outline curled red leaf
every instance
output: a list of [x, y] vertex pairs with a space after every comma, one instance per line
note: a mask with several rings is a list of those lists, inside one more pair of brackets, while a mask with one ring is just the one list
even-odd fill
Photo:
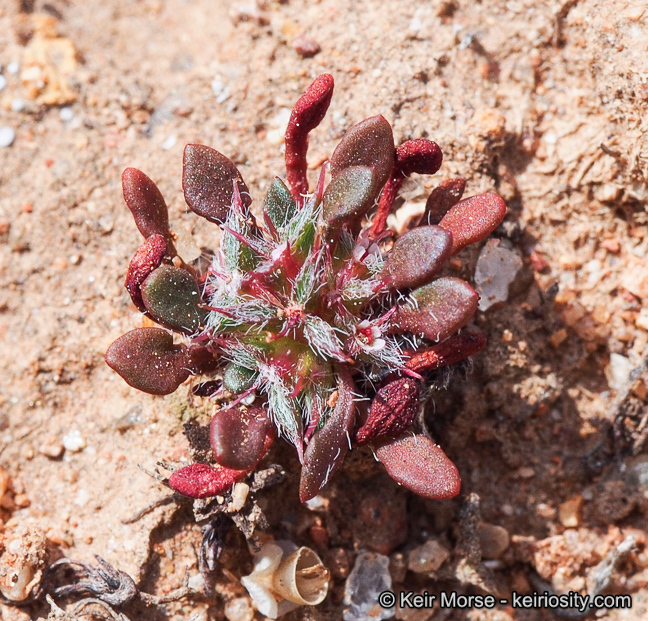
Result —
[[373, 399], [367, 420], [356, 433], [355, 440], [357, 444], [362, 445], [383, 437], [398, 437], [414, 423], [419, 410], [420, 390], [420, 382], [410, 377], [394, 380], [379, 390]]
[[441, 167], [443, 156], [440, 147], [432, 141], [425, 139], [408, 140], [396, 148], [396, 156], [391, 173], [381, 193], [378, 208], [372, 224], [370, 235], [374, 238], [380, 235], [385, 229], [387, 219], [399, 190], [404, 180], [413, 173], [424, 174], [434, 174]]
[[248, 471], [235, 470], [216, 465], [212, 467], [205, 464], [195, 463], [176, 470], [169, 479], [169, 486], [175, 491], [185, 496], [196, 499], [209, 498], [223, 493], [230, 489], [233, 484], [241, 480], [247, 475]]
[[146, 278], [150, 275], [153, 270], [160, 266], [168, 250], [168, 246], [164, 237], [159, 234], [153, 234], [147, 238], [136, 252], [129, 265], [125, 282], [125, 287], [128, 291], [135, 306], [142, 312], [146, 312], [146, 307], [142, 299], [141, 291], [141, 287]]
[[292, 195], [295, 201], [299, 201], [302, 195], [308, 193], [307, 164], [308, 134], [320, 124], [328, 109], [332, 97], [334, 85], [333, 77], [327, 73], [317, 77], [294, 106], [287, 128], [285, 138], [285, 157], [287, 176], [287, 180], [291, 188]]
[[422, 372], [429, 371], [453, 364], [476, 354], [483, 350], [487, 343], [486, 337], [480, 333], [463, 332], [452, 336], [440, 344], [414, 352], [407, 362], [406, 367], [415, 372]]

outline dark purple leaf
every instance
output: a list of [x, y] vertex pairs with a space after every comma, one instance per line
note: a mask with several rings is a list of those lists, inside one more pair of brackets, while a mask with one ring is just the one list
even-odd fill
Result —
[[420, 221], [421, 225], [437, 225], [451, 208], [460, 201], [464, 191], [466, 182], [465, 178], [453, 178], [442, 182], [432, 191], [427, 200], [425, 211]]
[[205, 319], [206, 311], [198, 306], [201, 302], [200, 292], [197, 284], [192, 275], [185, 269], [169, 265], [162, 265], [153, 271], [144, 282], [141, 287], [142, 299], [147, 310], [155, 321], [171, 329], [191, 335], [197, 331]]
[[505, 217], [506, 213], [506, 206], [502, 198], [493, 193], [486, 193], [465, 199], [454, 205], [440, 221], [439, 226], [452, 233], [453, 241], [452, 255], [454, 255], [467, 246], [483, 239], [495, 230]]
[[222, 494], [227, 491], [237, 482], [241, 480], [247, 475], [247, 471], [234, 470], [217, 466], [211, 466], [199, 463], [195, 463], [176, 470], [169, 479], [169, 486], [175, 491], [185, 496], [196, 499], [201, 499], [213, 497]]
[[387, 120], [379, 115], [364, 120], [350, 128], [336, 148], [331, 158], [331, 172], [333, 179], [345, 169], [354, 166], [366, 166], [371, 168], [374, 172], [376, 188], [379, 190], [387, 181], [394, 165], [395, 157], [395, 150], [392, 129]]
[[397, 333], [409, 332], [434, 341], [442, 341], [467, 324], [477, 310], [479, 296], [469, 284], [460, 279], [449, 277], [443, 277], [412, 292], [407, 303], [399, 307], [390, 325], [390, 331]]
[[153, 234], [147, 238], [136, 252], [131, 261], [128, 269], [125, 283], [125, 287], [128, 291], [135, 306], [142, 312], [146, 312], [146, 308], [142, 299], [140, 288], [145, 279], [150, 275], [153, 270], [160, 266], [167, 252], [168, 248], [165, 238], [159, 234]]
[[327, 73], [317, 77], [294, 106], [287, 128], [285, 138], [285, 158], [288, 184], [289, 183], [294, 201], [300, 201], [302, 195], [308, 193], [307, 164], [308, 134], [320, 124], [328, 109], [332, 97], [334, 85], [333, 77]]
[[254, 408], [247, 410], [241, 407], [234, 407], [217, 411], [212, 419], [210, 431], [210, 440], [214, 457], [217, 463], [227, 468], [249, 471], [255, 467], [263, 457], [267, 451], [274, 438], [274, 426], [268, 419], [265, 411], [260, 408]]
[[236, 180], [243, 204], [247, 208], [251, 204], [251, 200], [248, 189], [239, 171], [232, 161], [217, 151], [207, 146], [198, 144], [190, 144], [185, 147], [183, 163], [183, 188], [186, 203], [192, 211], [212, 222], [223, 223], [227, 218], [233, 199], [233, 182]]
[[419, 411], [420, 399], [420, 382], [410, 377], [394, 380], [379, 390], [373, 399], [367, 420], [357, 432], [355, 439], [357, 444], [362, 445], [386, 436], [393, 437], [399, 436], [413, 424]]
[[429, 282], [441, 269], [450, 255], [452, 247], [452, 238], [451, 234], [437, 226], [426, 226], [414, 229], [406, 233], [396, 240], [392, 249], [388, 255], [380, 276], [390, 289], [414, 288]]
[[402, 438], [384, 443], [375, 450], [376, 457], [386, 468], [389, 475], [396, 481], [411, 491], [423, 497], [431, 499], [446, 499], [454, 497], [460, 492], [461, 481], [457, 468], [445, 454], [441, 448], [424, 435], [407, 435]]
[[338, 394], [333, 413], [320, 430], [315, 433], [308, 445], [304, 455], [304, 461], [301, 474], [299, 495], [301, 502], [305, 502], [318, 494], [342, 464], [349, 449], [349, 440], [353, 431], [356, 409], [353, 399], [355, 390], [355, 385], [348, 369], [341, 365], [336, 365], [338, 380]]
[[126, 168], [122, 174], [122, 183], [124, 199], [131, 211], [136, 224], [141, 234], [146, 238], [156, 234], [161, 235], [166, 239], [170, 238], [168, 211], [165, 201], [156, 185], [147, 175], [135, 168]]
[[105, 355], [106, 363], [114, 370], [131, 386], [149, 394], [164, 395], [174, 392], [189, 376], [190, 372], [187, 366], [186, 347], [182, 345], [174, 345], [172, 336], [166, 331], [158, 328], [141, 328], [129, 332], [121, 336], [110, 346]]

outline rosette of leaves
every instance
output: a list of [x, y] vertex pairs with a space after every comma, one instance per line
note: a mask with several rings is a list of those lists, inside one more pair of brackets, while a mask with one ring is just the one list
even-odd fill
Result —
[[459, 492], [460, 480], [456, 467], [422, 429], [412, 432], [428, 390], [426, 380], [430, 373], [477, 353], [486, 345], [482, 334], [461, 331], [477, 311], [478, 295], [466, 281], [442, 274], [448, 258], [487, 236], [502, 222], [506, 208], [500, 196], [490, 193], [463, 199], [464, 179], [445, 180], [431, 194], [419, 224], [399, 236], [385, 226], [403, 180], [412, 173], [434, 174], [443, 163], [439, 145], [423, 138], [395, 146], [390, 124], [380, 115], [356, 124], [347, 132], [322, 170], [315, 191], [309, 192], [306, 155], [309, 133], [322, 121], [332, 97], [333, 77], [319, 76], [295, 104], [285, 137], [287, 183], [275, 177], [263, 202], [261, 221], [250, 211], [251, 199], [239, 170], [227, 157], [207, 146], [191, 143], [184, 151], [183, 188], [187, 207], [221, 229], [221, 240], [210, 266], [202, 273], [176, 255], [165, 202], [153, 181], [135, 168], [123, 173], [124, 197], [145, 240], [130, 263], [125, 284], [135, 306], [162, 327], [133, 330], [116, 340], [106, 354], [106, 362], [133, 387], [158, 396], [171, 393], [191, 375], [206, 375], [222, 405], [211, 423], [212, 464], [197, 463], [176, 471], [168, 481], [175, 490], [197, 499], [218, 495], [253, 470], [278, 435], [294, 445], [301, 463], [300, 497], [303, 502], [317, 495], [339, 468], [351, 447], [368, 443], [394, 480], [428, 498], [450, 498]]

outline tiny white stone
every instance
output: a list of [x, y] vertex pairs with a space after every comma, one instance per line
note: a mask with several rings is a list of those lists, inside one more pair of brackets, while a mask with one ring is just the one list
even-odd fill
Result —
[[64, 122], [68, 122], [72, 120], [74, 118], [74, 114], [73, 110], [69, 107], [62, 107], [59, 113], [60, 120]]
[[6, 69], [7, 73], [14, 75], [18, 73], [20, 67], [18, 62], [14, 61], [9, 63], [8, 64]]
[[72, 452], [78, 452], [83, 450], [87, 445], [85, 438], [81, 434], [79, 430], [75, 429], [66, 434], [63, 438], [63, 444], [66, 450]]
[[26, 106], [26, 104], [24, 100], [20, 98], [14, 98], [11, 103], [11, 110], [15, 112], [20, 112], [24, 110]]
[[15, 130], [10, 127], [6, 126], [1, 128], [0, 129], [0, 147], [8, 147], [12, 145], [15, 139], [16, 135]]
[[164, 150], [169, 150], [174, 146], [175, 146], [177, 140], [175, 135], [169, 135], [164, 141], [160, 147]]
[[2, 75], [0, 73], [0, 91], [4, 90], [7, 84], [7, 82], [6, 78]]
[[231, 90], [228, 85], [223, 82], [220, 77], [216, 77], [211, 83], [211, 87], [212, 91], [216, 98], [216, 103], [221, 104], [225, 102], [229, 98], [231, 94]]

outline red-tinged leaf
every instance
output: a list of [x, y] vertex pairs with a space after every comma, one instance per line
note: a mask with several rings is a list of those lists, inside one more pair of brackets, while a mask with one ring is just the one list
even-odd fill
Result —
[[348, 369], [340, 365], [336, 365], [338, 380], [338, 395], [334, 411], [321, 429], [315, 433], [308, 445], [304, 455], [304, 461], [301, 474], [299, 495], [301, 502], [305, 502], [318, 494], [342, 464], [349, 449], [349, 444], [354, 425], [356, 409], [353, 399], [355, 385]]
[[172, 336], [166, 331], [158, 328], [141, 328], [129, 332], [121, 336], [110, 346], [105, 355], [106, 363], [122, 377], [130, 386], [147, 393], [157, 395], [165, 395], [174, 392], [189, 376], [190, 372], [187, 366], [185, 345], [174, 345]]
[[376, 193], [375, 177], [371, 168], [363, 166], [354, 166], [345, 169], [330, 182], [323, 196], [323, 207], [322, 216], [327, 225], [333, 229], [339, 229], [344, 225], [352, 223], [363, 216], [372, 206]]
[[396, 160], [395, 169], [398, 170], [403, 178], [409, 176], [413, 173], [424, 174], [435, 174], [439, 169], [443, 160], [443, 155], [439, 146], [434, 142], [424, 138], [407, 141], [396, 148]]
[[420, 400], [420, 383], [412, 378], [401, 378], [391, 382], [379, 390], [373, 399], [367, 420], [357, 432], [355, 439], [357, 444], [362, 445], [380, 438], [389, 437], [393, 438], [399, 436], [408, 429], [415, 421], [419, 410]]
[[443, 181], [432, 191], [427, 200], [425, 211], [420, 221], [421, 225], [437, 225], [451, 208], [460, 201], [464, 191], [466, 182], [465, 178], [454, 178]]
[[395, 333], [409, 332], [434, 341], [442, 341], [467, 324], [477, 311], [479, 296], [470, 285], [461, 279], [448, 277], [443, 277], [412, 292], [408, 301], [405, 305], [398, 307], [397, 311], [390, 324], [390, 332]]
[[248, 189], [239, 171], [232, 161], [214, 149], [204, 145], [196, 144], [190, 144], [185, 147], [183, 163], [183, 188], [186, 203], [192, 211], [212, 222], [223, 223], [227, 218], [233, 199], [233, 182], [236, 181], [245, 208], [249, 207], [251, 200]]
[[126, 168], [122, 174], [122, 183], [124, 199], [131, 211], [136, 224], [141, 234], [146, 238], [156, 234], [161, 235], [167, 239], [170, 238], [168, 211], [167, 206], [161, 193], [153, 181], [142, 172], [134, 168]]
[[206, 311], [199, 306], [201, 299], [199, 287], [191, 274], [185, 269], [169, 265], [161, 265], [148, 276], [141, 286], [142, 299], [147, 310], [155, 321], [171, 329], [188, 334], [195, 334], [205, 319]]
[[247, 475], [247, 471], [227, 469], [217, 465], [213, 467], [205, 464], [195, 463], [176, 470], [169, 479], [169, 486], [175, 491], [185, 496], [195, 499], [201, 499], [213, 497], [222, 494], [227, 491], [237, 482], [241, 480]]
[[461, 482], [458, 470], [451, 460], [447, 457], [440, 447], [427, 437], [422, 435], [408, 435], [402, 438], [382, 444], [376, 450], [376, 457], [386, 468], [389, 475], [396, 481], [412, 492], [426, 498], [433, 499], [446, 499], [455, 497], [460, 491]]
[[415, 352], [406, 363], [406, 367], [415, 372], [422, 372], [429, 371], [453, 364], [477, 354], [484, 349], [487, 344], [487, 339], [483, 334], [477, 333], [466, 332], [452, 336], [443, 342], [426, 349]]
[[255, 467], [267, 452], [275, 437], [274, 426], [267, 416], [265, 411], [260, 408], [254, 408], [247, 410], [241, 407], [234, 407], [217, 411], [212, 419], [210, 431], [210, 440], [214, 457], [217, 463], [226, 468], [249, 471]]
[[374, 171], [376, 187], [380, 189], [387, 181], [394, 165], [395, 157], [395, 150], [392, 129], [387, 120], [379, 115], [364, 120], [350, 128], [336, 148], [331, 158], [331, 172], [333, 179], [346, 168], [354, 166], [368, 166]]
[[328, 109], [332, 97], [334, 85], [333, 77], [327, 73], [317, 77], [294, 106], [287, 128], [285, 138], [285, 157], [287, 177], [294, 200], [299, 201], [302, 195], [308, 193], [307, 164], [308, 134], [320, 124]]
[[125, 287], [128, 291], [135, 306], [142, 312], [146, 312], [146, 308], [142, 299], [140, 288], [145, 279], [149, 276], [151, 272], [161, 265], [164, 258], [167, 253], [168, 247], [165, 238], [159, 234], [153, 234], [147, 238], [136, 252], [131, 261], [128, 269], [125, 283]]
[[218, 355], [205, 346], [196, 344], [193, 344], [188, 347], [186, 352], [187, 360], [187, 366], [192, 374], [197, 375], [210, 373], [216, 370], [219, 365]]
[[495, 230], [505, 217], [506, 211], [506, 206], [502, 198], [493, 193], [486, 193], [465, 199], [454, 205], [440, 221], [439, 226], [452, 233], [453, 239], [452, 255], [454, 255], [467, 246], [483, 239]]
[[401, 289], [418, 287], [429, 282], [441, 269], [450, 255], [452, 247], [452, 238], [451, 234], [437, 226], [427, 226], [414, 229], [406, 233], [396, 240], [392, 249], [387, 257], [380, 276], [389, 289]]

